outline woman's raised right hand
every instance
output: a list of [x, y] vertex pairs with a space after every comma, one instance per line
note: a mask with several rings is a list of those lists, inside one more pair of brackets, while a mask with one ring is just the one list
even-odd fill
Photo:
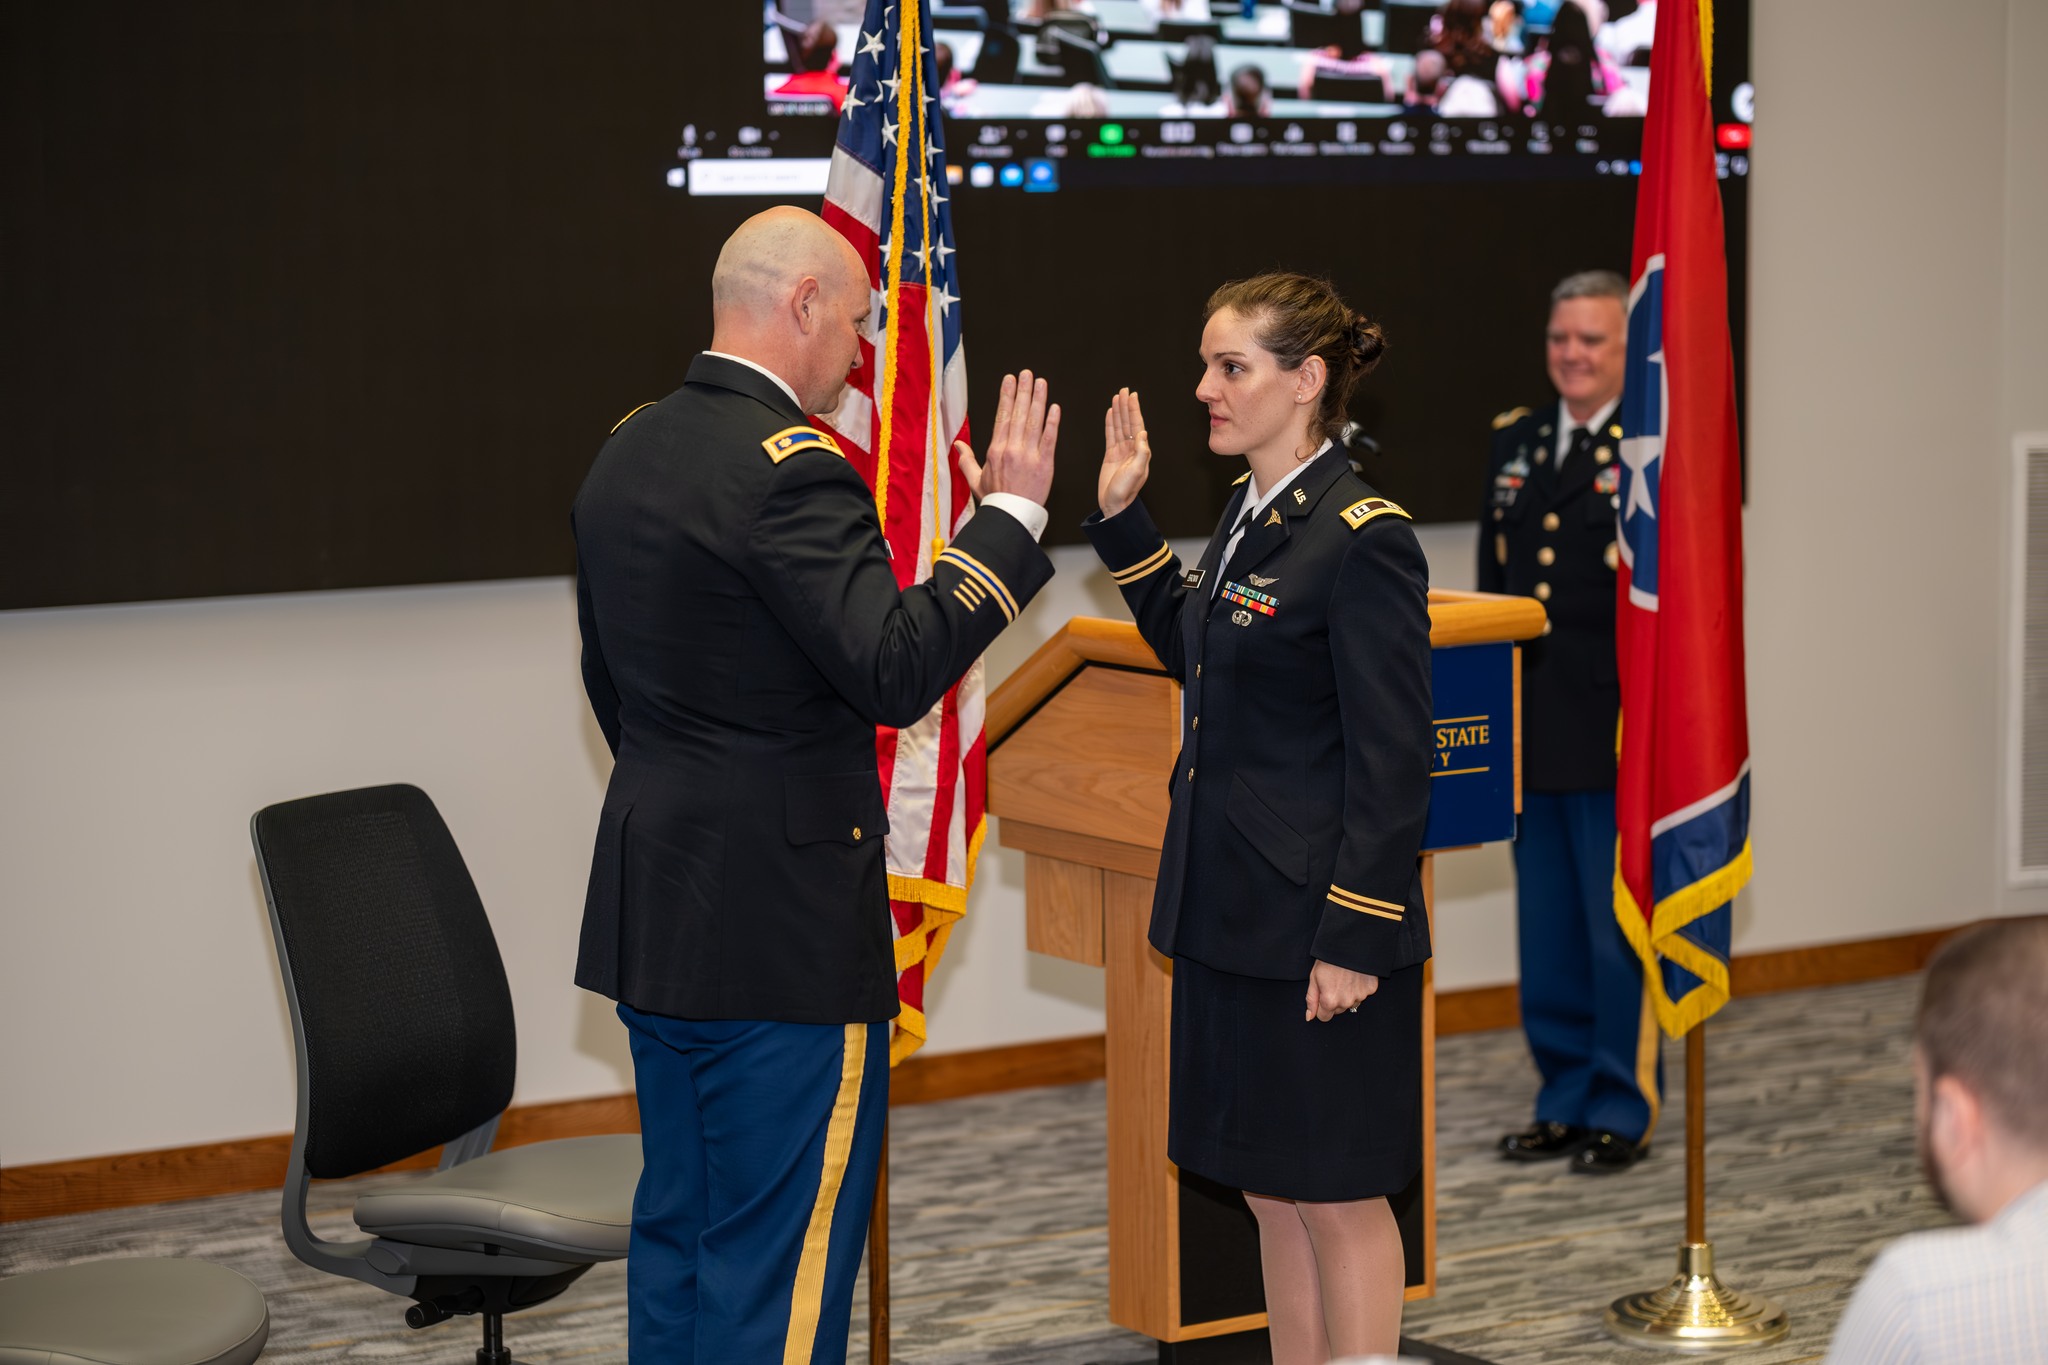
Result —
[[1137, 393], [1125, 388], [1115, 395], [1105, 417], [1105, 452], [1098, 481], [1098, 502], [1103, 518], [1110, 518], [1125, 510], [1136, 498], [1147, 478], [1151, 453]]

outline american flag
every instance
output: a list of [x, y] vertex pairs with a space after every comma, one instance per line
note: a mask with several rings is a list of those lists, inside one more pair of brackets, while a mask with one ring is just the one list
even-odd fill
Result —
[[[954, 441], [966, 438], [967, 394], [936, 74], [927, 4], [869, 1], [851, 68], [822, 216], [854, 245], [868, 265], [874, 304], [858, 370], [832, 412], [821, 415], [872, 488], [900, 587], [929, 579], [934, 558], [972, 514], [971, 499], [950, 455]], [[890, 819], [886, 849], [901, 1010], [892, 1042], [892, 1064], [913, 1052], [926, 1040], [925, 990], [953, 924], [962, 917], [985, 827], [984, 669], [979, 660], [937, 707], [912, 728], [877, 730], [877, 756]]]
[[1658, 1019], [1676, 1037], [1716, 1011], [1729, 997], [1730, 903], [1750, 877], [1750, 763], [1746, 721], [1740, 483], [1722, 218], [1708, 90], [1710, 6], [1668, 2], [1658, 10], [1635, 232], [1621, 442], [1617, 640], [1623, 716], [1617, 796], [1616, 916], [1644, 963]]

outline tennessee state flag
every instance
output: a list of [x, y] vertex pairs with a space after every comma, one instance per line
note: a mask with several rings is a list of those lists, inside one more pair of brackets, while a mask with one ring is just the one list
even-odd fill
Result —
[[1730, 902], [1750, 877], [1748, 732], [1746, 721], [1740, 479], [1722, 216], [1708, 87], [1711, 11], [1706, 1], [1665, 0], [1657, 14], [1631, 273], [1620, 486], [1617, 644], [1622, 706], [1617, 803], [1616, 917], [1644, 963], [1661, 1026], [1676, 1037], [1716, 1011], [1729, 996]]

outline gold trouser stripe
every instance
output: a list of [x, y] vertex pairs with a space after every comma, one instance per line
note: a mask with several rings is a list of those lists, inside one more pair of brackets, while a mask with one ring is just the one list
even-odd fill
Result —
[[1173, 558], [1170, 545], [1163, 543], [1156, 551], [1137, 563], [1123, 570], [1112, 572], [1112, 579], [1119, 585], [1128, 585], [1165, 566]]
[[1657, 1072], [1660, 1053], [1661, 1035], [1655, 1009], [1653, 991], [1646, 969], [1643, 988], [1636, 1072], [1637, 1085], [1648, 1106], [1648, 1123], [1638, 1142], [1647, 1144], [1656, 1128], [1661, 1108]]
[[841, 1079], [825, 1138], [820, 1185], [805, 1235], [792, 1293], [790, 1318], [783, 1356], [784, 1365], [810, 1365], [821, 1314], [822, 1292], [827, 1269], [832, 1219], [851, 1152], [864, 1072], [869, 1024], [846, 1024]]
[[1382, 911], [1392, 912], [1397, 916], [1405, 913], [1405, 906], [1361, 895], [1344, 889], [1333, 884], [1330, 889], [1330, 898], [1357, 909], [1370, 910], [1375, 907]]

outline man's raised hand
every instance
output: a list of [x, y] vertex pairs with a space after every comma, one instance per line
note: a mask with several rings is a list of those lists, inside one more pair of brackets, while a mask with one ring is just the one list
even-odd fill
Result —
[[1049, 496], [1061, 411], [1058, 404], [1047, 404], [1047, 382], [1027, 370], [1003, 378], [985, 460], [977, 460], [974, 451], [964, 442], [954, 443], [958, 466], [976, 499], [998, 492], [1014, 494], [1042, 506]]

